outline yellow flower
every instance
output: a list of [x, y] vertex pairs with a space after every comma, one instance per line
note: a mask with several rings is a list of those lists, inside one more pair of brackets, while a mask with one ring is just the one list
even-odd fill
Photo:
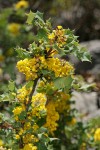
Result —
[[[47, 100], [44, 94], [40, 93], [35, 94], [37, 95], [32, 96], [32, 115], [35, 116], [33, 115], [40, 117], [41, 115], [42, 114], [42, 115], [45, 114], [46, 110], [45, 103], [46, 105], [46, 100]], [[43, 111], [45, 113], [42, 113]]]
[[60, 113], [65, 113], [63, 112], [67, 113], [65, 112], [70, 109], [70, 105], [68, 103], [69, 98], [70, 100], [70, 95], [68, 94], [62, 93], [64, 92], [59, 92], [60, 96], [55, 103], [56, 110]]
[[48, 60], [47, 58], [47, 63], [48, 69], [54, 72], [56, 77], [61, 77], [69, 75], [70, 73], [74, 71], [74, 69], [72, 65], [70, 63], [63, 60], [61, 60], [58, 58], [49, 58]]
[[14, 115], [18, 115], [24, 110], [22, 106], [17, 106], [16, 109], [15, 107], [13, 111]]
[[31, 143], [27, 144], [26, 144], [23, 149], [24, 150], [37, 150], [37, 147], [32, 145]]
[[7, 28], [9, 32], [10, 32], [14, 35], [17, 36], [20, 32], [19, 31], [21, 27], [21, 25], [17, 23], [13, 23], [9, 24]]
[[23, 103], [23, 102], [27, 102], [28, 98], [27, 98], [29, 95], [31, 91], [31, 88], [27, 89], [26, 86], [23, 86], [22, 88], [18, 90], [18, 92], [17, 97], [19, 101]]
[[25, 144], [30, 143], [34, 141], [34, 143], [38, 142], [39, 140], [36, 136], [29, 133], [27, 135], [26, 133], [23, 137], [23, 141]]
[[47, 106], [46, 105], [47, 111], [46, 124], [44, 126], [49, 129], [49, 131], [53, 136], [54, 133], [52, 132], [56, 131], [58, 125], [57, 122], [59, 120], [59, 116], [58, 112], [56, 112], [54, 103], [52, 102], [53, 101], [49, 102]]
[[15, 137], [16, 139], [20, 139], [20, 137], [17, 133]]
[[24, 130], [29, 130], [31, 127], [31, 123], [30, 122], [26, 122], [24, 125]]
[[19, 135], [22, 135], [24, 132], [25, 131], [21, 128], [19, 132]]
[[2, 145], [4, 144], [2, 140], [0, 138], [0, 146], [4, 146]]
[[15, 8], [17, 9], [24, 8], [28, 8], [29, 7], [29, 3], [27, 1], [23, 0], [19, 1], [19, 2], [15, 4]]
[[35, 123], [34, 123], [33, 127], [32, 127], [34, 131], [38, 130], [39, 126]]
[[94, 135], [94, 140], [96, 141], [100, 141], [100, 128], [97, 128]]
[[26, 80], [30, 80], [31, 79], [35, 80], [37, 77], [37, 64], [36, 66], [37, 62], [36, 58], [28, 59], [26, 57], [26, 59], [18, 61], [17, 64], [17, 66], [18, 70], [24, 74], [25, 74], [26, 78]]
[[50, 40], [50, 45], [53, 45], [51, 44], [56, 43], [58, 47], [62, 48], [66, 43], [67, 42], [67, 38], [65, 32], [65, 28], [64, 30], [62, 26], [57, 26], [56, 30], [52, 30], [54, 31], [48, 35], [48, 37]]
[[55, 34], [53, 33], [52, 33], [48, 35], [48, 38], [52, 40], [53, 39], [55, 38]]
[[62, 29], [62, 26], [57, 26], [57, 27], [59, 30]]

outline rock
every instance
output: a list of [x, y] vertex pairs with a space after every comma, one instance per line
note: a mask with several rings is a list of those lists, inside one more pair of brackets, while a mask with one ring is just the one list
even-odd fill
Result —
[[97, 98], [97, 93], [96, 92], [86, 93], [81, 93], [74, 91], [73, 94], [72, 100], [75, 100], [75, 105], [74, 106], [77, 110], [78, 108], [79, 114], [80, 112], [83, 116], [86, 115], [92, 114], [93, 112], [97, 111], [97, 100], [96, 102]]
[[100, 117], [100, 110], [97, 110], [93, 112], [87, 116], [83, 118], [83, 121], [87, 121], [86, 122], [93, 118], [95, 118]]
[[91, 41], [80, 43], [81, 45], [87, 48], [90, 53], [92, 57], [92, 63], [88, 62], [82, 62], [74, 57], [75, 56], [71, 56], [70, 59], [73, 64], [75, 64], [76, 69], [76, 73], [77, 71], [78, 73], [88, 71], [92, 74], [96, 75], [100, 75], [100, 40], [91, 40]]

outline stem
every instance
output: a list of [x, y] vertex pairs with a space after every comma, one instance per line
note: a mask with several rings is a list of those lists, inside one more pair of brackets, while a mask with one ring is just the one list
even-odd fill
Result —
[[29, 97], [29, 103], [31, 103], [31, 100], [34, 92], [39, 78], [36, 78], [33, 85], [32, 90]]
[[[39, 78], [36, 78], [33, 85], [32, 90], [29, 96], [29, 100], [27, 105], [26, 106], [26, 111], [27, 113], [28, 112], [30, 104], [31, 104], [32, 97], [34, 92]], [[19, 145], [20, 148], [23, 148], [23, 144], [24, 146], [23, 141], [22, 137], [21, 137]], [[27, 120], [28, 114], [26, 113], [26, 117], [25, 117]], [[22, 129], [24, 126], [24, 124], [22, 124]]]
[[26, 108], [26, 112], [27, 112], [31, 103], [32, 97], [34, 92], [39, 78], [36, 78], [33, 85], [32, 90], [29, 96], [29, 100]]

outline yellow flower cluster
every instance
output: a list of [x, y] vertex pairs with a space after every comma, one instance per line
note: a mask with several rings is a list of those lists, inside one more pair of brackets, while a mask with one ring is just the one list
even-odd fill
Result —
[[94, 140], [96, 141], [100, 141], [100, 128], [97, 128], [94, 135]]
[[31, 91], [31, 87], [30, 89], [26, 89], [26, 86], [23, 86], [22, 88], [18, 90], [18, 92], [17, 97], [20, 102], [25, 103], [26, 102], [27, 104], [28, 100], [28, 97]]
[[[66, 118], [67, 112], [68, 111], [70, 110], [69, 98], [70, 100], [70, 95], [61, 91], [59, 91], [55, 93], [51, 96], [48, 96], [47, 94], [48, 103], [46, 107], [47, 109], [47, 115], [45, 127], [47, 127], [49, 129], [50, 133], [52, 133], [53, 135], [53, 133], [57, 128], [57, 122], [59, 119], [58, 120], [58, 115], [60, 116], [61, 114], [65, 115]], [[40, 83], [38, 85], [39, 88], [44, 87], [44, 89], [49, 89], [54, 90], [53, 84], [51, 83], [45, 83], [44, 81], [40, 81]], [[76, 119], [74, 117], [69, 123], [67, 120], [67, 124], [68, 124], [72, 125], [76, 123]], [[55, 99], [56, 96], [56, 101]], [[51, 100], [52, 97], [52, 102]]]
[[56, 100], [55, 105], [56, 110], [60, 113], [64, 113], [65, 112], [66, 114], [66, 110], [69, 110], [70, 109], [70, 105], [68, 103], [69, 98], [70, 100], [70, 95], [68, 94], [66, 94], [62, 92], [60, 92], [60, 95], [59, 99]]
[[48, 35], [48, 38], [52, 40], [53, 39], [55, 38], [55, 34], [53, 33], [52, 33]]
[[74, 69], [72, 65], [70, 63], [63, 60], [61, 60], [58, 58], [52, 58], [54, 57], [46, 59], [44, 57], [40, 57], [41, 63], [40, 69], [44, 68], [48, 68], [46, 69], [50, 70], [54, 72], [56, 77], [61, 77], [66, 76], [73, 73]]
[[22, 150], [37, 150], [37, 147], [30, 143], [28, 144], [26, 144]]
[[[38, 148], [32, 144], [34, 141], [34, 144], [38, 142], [39, 140], [36, 135], [35, 133], [36, 133], [39, 127], [38, 126], [34, 121], [34, 124], [31, 123], [33, 117], [37, 117], [37, 119], [41, 117], [41, 113], [42, 114], [46, 112], [46, 106], [45, 108], [46, 101], [46, 97], [45, 95], [41, 93], [37, 93], [36, 95], [32, 96], [31, 104], [30, 111], [31, 112], [27, 112], [27, 117], [28, 121], [26, 123], [25, 120], [19, 120], [18, 116], [19, 116], [22, 111], [24, 111], [27, 106], [25, 103], [25, 99], [26, 101], [29, 97], [29, 96], [31, 89], [27, 89], [26, 86], [23, 86], [22, 88], [18, 90], [18, 94], [17, 97], [20, 103], [20, 106], [15, 107], [13, 111], [14, 115], [16, 121], [18, 122], [18, 121], [22, 123], [23, 125], [20, 129], [19, 127], [19, 132], [17, 129], [17, 134], [15, 136], [16, 139], [18, 140], [22, 139], [24, 146], [25, 147], [21, 150], [23, 150], [27, 149], [34, 150]], [[29, 133], [29, 131], [30, 130], [33, 132]]]
[[17, 66], [18, 70], [24, 74], [25, 74], [26, 78], [26, 80], [32, 80], [30, 79], [34, 80], [38, 77], [37, 72], [38, 74], [39, 69], [47, 68], [49, 70], [53, 71], [55, 73], [55, 77], [61, 77], [66, 76], [72, 73], [73, 73], [74, 69], [72, 65], [70, 63], [63, 60], [61, 60], [58, 58], [50, 58], [44, 59], [46, 58], [42, 56], [41, 58], [40, 56], [38, 60], [37, 58], [27, 59], [27, 58], [23, 60], [18, 61]]
[[[30, 122], [26, 122], [23, 124], [23, 128], [21, 128], [20, 127], [19, 132], [17, 130], [18, 133], [15, 135], [15, 137], [18, 141], [19, 140], [21, 136], [22, 139], [24, 144], [26, 144], [34, 142], [34, 143], [38, 142], [38, 138], [37, 138], [35, 134], [34, 136], [34, 134], [38, 128], [35, 127], [34, 129], [34, 125], [32, 126]], [[32, 130], [32, 133], [27, 132], [30, 130]], [[36, 124], [35, 125], [36, 127]]]
[[44, 125], [48, 130], [49, 128], [49, 132], [53, 135], [53, 132], [56, 131], [58, 125], [57, 122], [59, 119], [59, 115], [55, 108], [55, 106], [53, 102], [51, 102], [53, 101], [49, 102], [47, 106], [46, 105], [47, 111], [46, 124]]
[[20, 114], [21, 112], [25, 110], [26, 109], [22, 106], [18, 106], [14, 108], [13, 112], [15, 116]]
[[[18, 141], [20, 138], [23, 140], [24, 147], [23, 150], [26, 148], [29, 148], [33, 150], [33, 148], [38, 148], [32, 145], [33, 142], [36, 143], [40, 140], [35, 136], [37, 135], [34, 135], [35, 132], [38, 128], [35, 127], [35, 131], [34, 128], [34, 126], [32, 126], [30, 122], [26, 122], [23, 124], [23, 128], [21, 128], [20, 127], [19, 132], [17, 130], [18, 133], [15, 135], [15, 137]], [[30, 133], [27, 131], [32, 130], [32, 132]], [[36, 123], [35, 125], [36, 126]], [[28, 147], [29, 146], [31, 147]]]
[[24, 8], [28, 8], [29, 7], [29, 3], [25, 0], [23, 0], [19, 1], [19, 2], [15, 4], [15, 8], [17, 9]]
[[34, 143], [38, 142], [39, 140], [36, 136], [28, 133], [29, 134], [25, 134], [23, 137], [23, 140], [24, 144], [32, 143], [34, 140]]
[[46, 100], [47, 100], [44, 94], [42, 93], [37, 93], [36, 95], [32, 96], [32, 105], [31, 103], [32, 107], [32, 115], [35, 116], [33, 115], [40, 117], [41, 117], [41, 113], [44, 112], [45, 114], [46, 110], [46, 106], [45, 108]]
[[50, 44], [54, 43], [55, 41], [59, 47], [61, 47], [66, 43], [67, 39], [65, 35], [65, 31], [62, 26], [57, 26], [56, 30], [52, 30], [54, 31], [48, 35], [49, 41], [50, 39]]
[[70, 65], [70, 63], [63, 60], [61, 60], [58, 58], [48, 58], [47, 61], [47, 65], [48, 69], [54, 72], [56, 77], [61, 77], [69, 75], [70, 73], [74, 71], [74, 69], [72, 65]]
[[12, 23], [10, 24], [9, 24], [7, 28], [8, 30], [12, 35], [17, 36], [20, 32], [21, 25], [17, 23]]
[[30, 80], [31, 79], [35, 80], [37, 77], [37, 69], [38, 65], [37, 60], [36, 58], [28, 59], [26, 57], [26, 59], [18, 61], [17, 66], [17, 67], [19, 70], [21, 72], [26, 75], [26, 80]]

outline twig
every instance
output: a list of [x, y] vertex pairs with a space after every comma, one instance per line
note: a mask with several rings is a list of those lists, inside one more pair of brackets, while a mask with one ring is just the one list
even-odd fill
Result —
[[32, 90], [29, 96], [29, 100], [27, 105], [26, 112], [28, 111], [29, 107], [29, 106], [31, 103], [32, 97], [34, 92], [39, 78], [36, 78], [33, 85]]

